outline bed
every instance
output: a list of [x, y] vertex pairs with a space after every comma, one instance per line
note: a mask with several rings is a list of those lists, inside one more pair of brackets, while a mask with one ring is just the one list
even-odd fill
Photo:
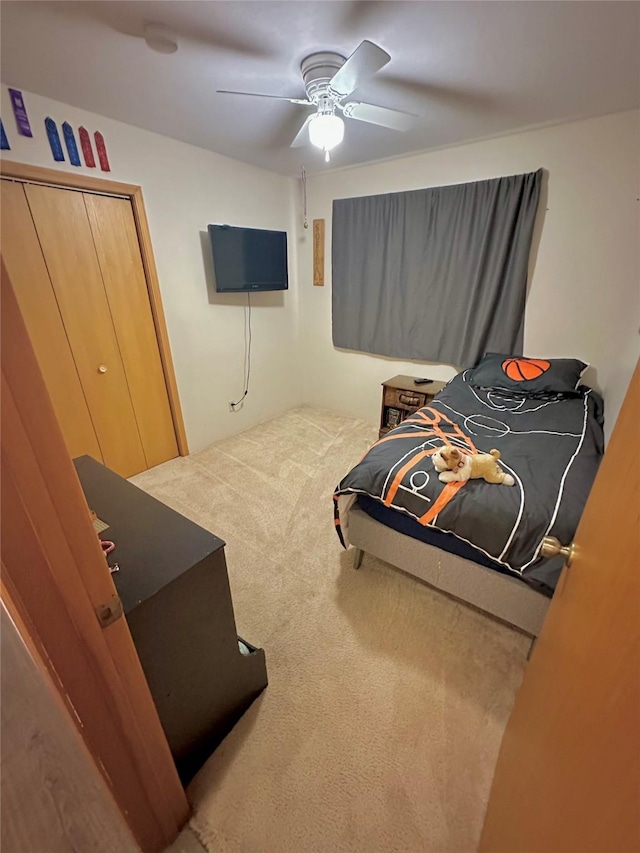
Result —
[[[343, 547], [354, 547], [356, 565], [366, 551], [533, 636], [537, 636], [564, 563], [562, 556], [546, 557], [541, 553], [545, 537], [553, 536], [565, 545], [572, 540], [603, 454], [603, 403], [599, 393], [579, 382], [587, 365], [576, 359], [529, 359], [501, 354], [488, 354], [474, 369], [458, 373], [426, 407], [418, 410], [374, 444], [338, 485], [333, 496], [336, 528]], [[500, 466], [514, 478], [514, 486], [490, 484], [482, 480], [442, 483], [430, 457], [444, 444], [454, 445], [466, 453], [500, 451]]]

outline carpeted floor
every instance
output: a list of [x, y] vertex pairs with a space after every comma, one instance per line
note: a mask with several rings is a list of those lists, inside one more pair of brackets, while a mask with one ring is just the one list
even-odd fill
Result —
[[351, 568], [351, 555], [342, 551], [333, 528], [331, 494], [336, 484], [377, 435], [370, 425], [322, 410], [302, 407], [185, 459], [176, 459], [133, 479], [139, 486], [227, 541], [226, 554], [239, 634], [266, 649], [270, 685], [192, 782], [188, 792], [195, 811], [191, 826], [172, 849], [181, 853], [313, 853], [421, 853], [455, 851], [470, 853], [476, 849], [500, 739], [525, 667], [529, 639], [442, 595], [367, 555], [359, 572]]

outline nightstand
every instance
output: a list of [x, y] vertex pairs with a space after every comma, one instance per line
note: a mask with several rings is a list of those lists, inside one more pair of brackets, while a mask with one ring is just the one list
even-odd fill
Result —
[[428, 404], [434, 396], [445, 387], [446, 382], [435, 381], [425, 385], [416, 385], [414, 381], [415, 377], [404, 375], [398, 375], [382, 383], [382, 399], [379, 438], [383, 437], [389, 430], [398, 425], [407, 417], [420, 408]]

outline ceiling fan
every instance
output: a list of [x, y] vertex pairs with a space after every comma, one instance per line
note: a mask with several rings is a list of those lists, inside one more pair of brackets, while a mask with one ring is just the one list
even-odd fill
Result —
[[216, 90], [220, 93], [271, 98], [316, 108], [315, 112], [308, 116], [290, 146], [298, 147], [310, 142], [325, 152], [325, 161], [330, 161], [330, 151], [342, 142], [344, 134], [344, 122], [337, 112], [347, 117], [399, 131], [406, 131], [412, 127], [417, 117], [412, 114], [389, 108], [347, 99], [352, 92], [361, 86], [390, 61], [391, 57], [387, 52], [370, 41], [364, 40], [347, 59], [335, 52], [321, 52], [308, 55], [300, 64], [307, 98], [289, 98], [285, 96], [225, 90]]

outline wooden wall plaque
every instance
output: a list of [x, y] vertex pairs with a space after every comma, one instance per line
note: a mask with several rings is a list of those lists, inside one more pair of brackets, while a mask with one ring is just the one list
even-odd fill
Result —
[[325, 224], [325, 219], [315, 219], [313, 222], [313, 286], [324, 286], [324, 268]]

